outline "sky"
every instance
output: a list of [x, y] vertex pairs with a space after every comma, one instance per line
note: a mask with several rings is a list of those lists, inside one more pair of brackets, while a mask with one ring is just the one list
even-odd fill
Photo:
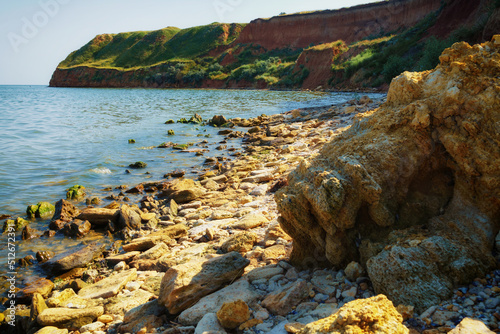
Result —
[[288, 14], [296, 12], [314, 10], [337, 9], [376, 1], [372, 0], [204, 0], [37, 0], [0, 0], [0, 85], [48, 85], [50, 78], [58, 63], [65, 59], [68, 54], [80, 48], [97, 35], [104, 33], [114, 33], [143, 30], [155, 30], [170, 26], [184, 28], [208, 24], [215, 22], [228, 23], [247, 23], [256, 18], [276, 16], [283, 12]]

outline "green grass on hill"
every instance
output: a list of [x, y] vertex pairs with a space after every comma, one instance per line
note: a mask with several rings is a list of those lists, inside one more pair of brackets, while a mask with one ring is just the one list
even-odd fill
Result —
[[70, 54], [58, 67], [67, 68], [82, 66], [101, 68], [127, 69], [148, 67], [175, 59], [193, 59], [206, 53], [217, 46], [229, 44], [237, 38], [243, 26], [239, 24], [227, 24], [213, 23], [209, 25], [182, 29], [171, 27], [163, 29], [149, 32], [142, 31], [116, 34], [106, 34], [97, 36], [80, 49]]

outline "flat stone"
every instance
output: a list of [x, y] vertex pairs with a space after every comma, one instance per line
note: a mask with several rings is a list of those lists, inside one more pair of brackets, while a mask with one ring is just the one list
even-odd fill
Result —
[[196, 259], [183, 264], [172, 267], [165, 274], [162, 280], [159, 299], [159, 303], [167, 308], [171, 314], [175, 314], [179, 313], [193, 305], [204, 296], [220, 289], [225, 284], [229, 283], [243, 274], [243, 269], [248, 265], [250, 261], [244, 258], [237, 252], [233, 252], [207, 260]]
[[275, 245], [264, 249], [264, 251], [262, 255], [262, 260], [266, 261], [269, 260], [283, 259], [286, 255], [286, 250], [285, 246], [281, 245]]
[[242, 218], [237, 222], [232, 225], [231, 224], [231, 228], [238, 229], [252, 229], [256, 227], [258, 227], [268, 222], [268, 219], [263, 215], [259, 213], [250, 213]]
[[113, 314], [123, 315], [132, 309], [140, 305], [147, 303], [154, 295], [150, 292], [140, 289], [138, 289], [129, 294], [124, 294], [107, 299], [107, 304], [105, 305], [105, 309], [106, 313]]
[[279, 275], [284, 273], [284, 269], [282, 267], [275, 265], [267, 265], [269, 266], [259, 267], [254, 269], [248, 272], [245, 276], [252, 282], [256, 280], [265, 279], [267, 280], [274, 276]]
[[82, 326], [79, 331], [82, 333], [89, 331], [90, 332], [94, 332], [98, 330], [99, 330], [105, 326], [105, 324], [99, 321], [96, 321], [96, 322]]
[[304, 316], [310, 316], [314, 318], [325, 318], [333, 314], [338, 311], [338, 305], [335, 303], [327, 303], [323, 304], [320, 304], [313, 310], [305, 314]]
[[249, 252], [257, 241], [259, 237], [255, 233], [247, 232], [236, 234], [227, 239], [221, 246], [220, 249], [225, 253], [233, 251], [244, 253]]
[[488, 329], [486, 325], [480, 321], [469, 318], [464, 318], [457, 326], [457, 327], [450, 331], [449, 334], [493, 334], [494, 332]]
[[222, 334], [226, 332], [222, 326], [220, 325], [218, 320], [216, 314], [212, 313], [206, 313], [196, 326], [194, 334], [214, 333], [218, 333]]
[[19, 301], [23, 300], [24, 301], [31, 302], [33, 295], [37, 293], [44, 297], [47, 297], [54, 287], [54, 285], [51, 281], [44, 278], [40, 278], [38, 279], [21, 290], [16, 294], [16, 297]]
[[273, 174], [269, 172], [264, 172], [264, 173], [251, 176], [247, 177], [242, 180], [242, 182], [257, 183], [266, 182], [270, 181], [274, 179]]
[[128, 252], [107, 257], [106, 260], [110, 265], [115, 265], [123, 261], [124, 262], [130, 262], [133, 258], [142, 253], [139, 251], [130, 251], [132, 252]]
[[103, 249], [103, 245], [96, 243], [91, 243], [93, 244], [79, 246], [76, 250], [73, 249], [63, 253], [57, 255], [42, 264], [42, 268], [53, 273], [58, 273], [70, 270], [74, 268], [84, 267], [95, 258], [101, 255]]
[[45, 310], [40, 314], [38, 315], [37, 320], [38, 324], [42, 326], [56, 326], [56, 327], [80, 318], [90, 318], [95, 319], [103, 314], [104, 310], [102, 306], [98, 306], [96, 307], [91, 307], [82, 309], [60, 308], [50, 308]]
[[141, 238], [135, 239], [131, 242], [122, 246], [122, 247], [125, 252], [144, 251], [154, 247], [156, 244], [160, 242], [159, 239], [160, 238], [156, 238], [149, 236]]
[[78, 295], [83, 298], [91, 299], [96, 298], [108, 298], [114, 296], [119, 293], [128, 282], [137, 278], [137, 271], [135, 268], [130, 270], [108, 277], [92, 285], [90, 285], [82, 289], [78, 293]]
[[46, 326], [34, 333], [37, 334], [68, 334], [68, 329], [60, 329], [56, 327], [52, 326]]
[[58, 307], [65, 307], [68, 300], [78, 295], [73, 291], [73, 289], [69, 288], [62, 291], [55, 291], [52, 295], [46, 302], [48, 306], [53, 308]]
[[153, 300], [142, 305], [140, 305], [128, 311], [124, 316], [123, 322], [120, 326], [118, 332], [121, 333], [137, 333], [144, 328], [146, 329], [146, 332], [150, 332], [155, 329], [163, 325], [163, 321], [160, 317], [166, 313], [166, 310], [163, 306], [159, 305], [157, 300]]
[[134, 260], [138, 259], [142, 259], [155, 260], [159, 258], [169, 251], [169, 248], [165, 243], [161, 242], [156, 245], [145, 252], [142, 253], [138, 255], [134, 258]]
[[184, 325], [196, 325], [206, 313], [216, 313], [221, 308], [223, 304], [235, 301], [239, 299], [248, 304], [250, 304], [257, 300], [260, 296], [251, 286], [248, 281], [242, 279], [220, 290], [202, 298], [194, 305], [181, 313], [178, 318], [179, 322]]
[[309, 289], [305, 281], [301, 280], [297, 280], [296, 282], [290, 283], [286, 285], [282, 288], [268, 295], [262, 302], [262, 306], [266, 308], [274, 314], [284, 316], [290, 312], [294, 306], [296, 306], [303, 300], [309, 296]]

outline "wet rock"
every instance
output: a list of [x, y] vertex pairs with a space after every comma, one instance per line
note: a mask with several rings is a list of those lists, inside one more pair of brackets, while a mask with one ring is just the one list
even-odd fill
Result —
[[55, 211], [55, 207], [53, 204], [46, 202], [40, 202], [37, 204], [28, 206], [26, 212], [28, 217], [31, 218], [47, 218], [51, 216]]
[[71, 221], [80, 214], [80, 210], [75, 207], [72, 203], [66, 200], [62, 199], [55, 203], [55, 212], [50, 224], [49, 227], [52, 230], [59, 230], [63, 228], [66, 223]]
[[72, 187], [68, 189], [67, 188], [66, 198], [70, 200], [77, 200], [77, 201], [81, 200], [86, 196], [85, 187], [80, 185], [76, 185]]
[[204, 297], [199, 300], [196, 304], [185, 310], [178, 317], [180, 323], [186, 325], [196, 325], [206, 313], [216, 313], [221, 308], [224, 303], [229, 303], [239, 299], [250, 305], [257, 300], [260, 296], [250, 285], [247, 280], [240, 280], [228, 286], [227, 286], [220, 290]]
[[36, 258], [39, 263], [42, 263], [47, 261], [52, 258], [55, 254], [54, 252], [50, 251], [38, 251], [36, 254]]
[[403, 318], [396, 310], [391, 302], [384, 295], [381, 295], [367, 299], [362, 299], [353, 301], [346, 304], [334, 314], [328, 317], [309, 324], [302, 330], [297, 333], [308, 334], [329, 332], [330, 333], [383, 333], [408, 334], [409, 330], [402, 324]]
[[21, 236], [22, 238], [22, 240], [28, 240], [40, 237], [41, 233], [41, 232], [33, 228], [32, 228], [28, 225], [23, 228]]
[[83, 298], [91, 299], [98, 298], [108, 298], [117, 295], [125, 286], [129, 282], [137, 278], [137, 269], [130, 269], [132, 270], [125, 271], [115, 275], [110, 276], [91, 285], [85, 287], [78, 292], [78, 295]]
[[63, 232], [66, 236], [76, 238], [80, 238], [84, 236], [90, 232], [91, 226], [91, 224], [88, 220], [84, 221], [77, 219], [76, 219], [70, 223], [68, 223], [64, 226], [63, 231]]
[[30, 303], [32, 299], [34, 294], [39, 294], [44, 297], [47, 297], [54, 287], [54, 284], [49, 280], [44, 278], [40, 278], [29, 284], [26, 287], [19, 291], [16, 295], [18, 302], [25, 302]]
[[230, 329], [234, 329], [243, 323], [250, 319], [250, 310], [247, 304], [240, 299], [235, 301], [231, 302], [224, 303], [216, 314], [220, 324], [225, 328]]
[[197, 325], [194, 334], [214, 333], [220, 334], [222, 334], [227, 333], [226, 332], [219, 322], [215, 313], [206, 313]]
[[[341, 268], [358, 259], [365, 265], [376, 292], [385, 294], [397, 303], [411, 304], [422, 310], [450, 296], [453, 286], [465, 283], [484, 275], [496, 265], [491, 252], [496, 234], [500, 205], [497, 199], [500, 195], [498, 167], [500, 156], [498, 145], [490, 145], [492, 138], [498, 138], [498, 131], [494, 130], [493, 105], [498, 104], [498, 95], [492, 87], [499, 84], [496, 62], [499, 45], [490, 42], [477, 47], [458, 42], [442, 53], [438, 67], [434, 71], [417, 73], [405, 72], [392, 81], [386, 103], [376, 111], [359, 116], [355, 124], [325, 145], [316, 158], [304, 160], [289, 176], [289, 185], [276, 193], [281, 225], [294, 239], [291, 261], [302, 265], [314, 261], [316, 265], [333, 265]], [[450, 122], [457, 117], [460, 122]]]
[[304, 280], [298, 280], [295, 282], [289, 283], [282, 288], [270, 294], [262, 301], [262, 305], [274, 314], [284, 316], [290, 312], [294, 306], [296, 306], [303, 300], [309, 296], [309, 288]]
[[478, 320], [476, 320], [469, 318], [464, 318], [457, 326], [457, 327], [450, 331], [449, 334], [493, 334], [494, 332], [488, 329], [485, 324]]
[[115, 209], [99, 208], [85, 208], [76, 218], [83, 221], [89, 221], [92, 225], [97, 226], [107, 226], [110, 222], [114, 224], [118, 222], [119, 210]]
[[227, 123], [228, 122], [226, 118], [222, 115], [215, 115], [209, 122], [210, 125], [219, 127]]
[[137, 169], [143, 169], [147, 167], [147, 163], [140, 161], [133, 163], [129, 165], [130, 168]]
[[171, 268], [166, 272], [162, 281], [159, 299], [159, 302], [167, 308], [171, 314], [176, 314], [195, 304], [199, 299], [208, 294], [218, 290], [224, 285], [237, 278], [242, 275], [244, 269], [250, 262], [235, 251], [227, 254], [204, 261], [199, 259], [193, 260], [184, 264], [178, 265]]
[[94, 243], [87, 245], [82, 245], [63, 253], [57, 255], [42, 264], [42, 268], [54, 274], [60, 273], [66, 271], [68, 271], [74, 268], [84, 267], [95, 258], [102, 254], [103, 246], [98, 243]]
[[65, 327], [67, 323], [70, 323], [75, 320], [85, 318], [95, 319], [103, 314], [104, 310], [102, 306], [95, 307], [91, 307], [82, 309], [60, 308], [50, 308], [46, 309], [38, 315], [37, 320], [38, 324], [42, 326], [48, 326]]
[[257, 242], [258, 238], [256, 234], [251, 232], [242, 232], [244, 233], [237, 234], [229, 238], [222, 244], [220, 248], [224, 253], [228, 253], [234, 251], [241, 253], [246, 253], [253, 249], [253, 245]]
[[130, 189], [126, 190], [125, 193], [132, 194], [139, 194], [144, 192], [144, 185], [140, 184], [136, 186], [135, 186]]
[[29, 224], [30, 223], [26, 220], [22, 218], [19, 217], [14, 220], [15, 219], [10, 219], [5, 221], [3, 227], [3, 233], [4, 233], [9, 230], [11, 233], [12, 231], [8, 229], [12, 227], [15, 231], [19, 231], [20, 230], [25, 226]]

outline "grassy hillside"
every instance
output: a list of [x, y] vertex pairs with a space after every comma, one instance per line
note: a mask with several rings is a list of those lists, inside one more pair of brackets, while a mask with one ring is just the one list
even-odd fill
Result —
[[127, 69], [148, 67], [175, 59], [193, 59], [218, 46], [231, 43], [239, 34], [243, 26], [239, 24], [224, 24], [214, 23], [209, 25], [182, 29], [171, 27], [149, 32], [141, 31], [116, 34], [105, 34], [97, 36], [80, 49], [70, 54], [64, 61], [60, 63], [59, 68], [70, 68], [80, 66], [85, 66], [99, 68]]

